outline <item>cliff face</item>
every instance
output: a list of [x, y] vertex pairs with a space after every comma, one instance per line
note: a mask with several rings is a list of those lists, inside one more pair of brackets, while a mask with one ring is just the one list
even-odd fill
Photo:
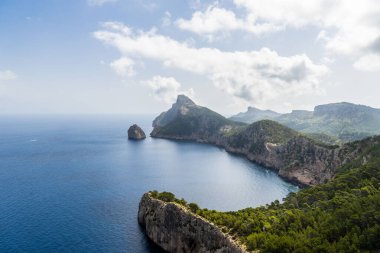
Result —
[[140, 202], [138, 216], [138, 222], [145, 230], [148, 237], [165, 250], [169, 252], [188, 253], [204, 253], [208, 252], [219, 253], [241, 253], [246, 252], [227, 235], [220, 231], [216, 226], [201, 218], [182, 207], [174, 203], [169, 203], [156, 199], [152, 198], [150, 194], [146, 192], [143, 196]]
[[306, 185], [314, 185], [323, 183], [332, 178], [335, 174], [337, 168], [355, 159], [360, 152], [360, 148], [349, 143], [341, 147], [322, 145], [291, 129], [273, 121], [267, 120], [256, 122], [250, 125], [240, 124], [226, 119], [222, 116], [206, 108], [198, 106], [185, 100], [188, 103], [183, 103], [179, 101], [167, 112], [160, 115], [158, 119], [165, 119], [169, 114], [171, 120], [165, 120], [166, 124], [156, 125], [150, 136], [154, 137], [181, 140], [189, 140], [217, 145], [223, 147], [229, 152], [244, 155], [250, 160], [273, 169], [277, 171], [281, 177], [299, 184]]

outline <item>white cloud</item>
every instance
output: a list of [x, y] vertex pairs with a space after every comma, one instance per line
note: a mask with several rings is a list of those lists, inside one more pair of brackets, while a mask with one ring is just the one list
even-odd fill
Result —
[[117, 1], [119, 0], [87, 0], [87, 3], [91, 6], [102, 6], [104, 4], [108, 3], [112, 3]]
[[295, 0], [233, 0], [235, 7], [242, 9], [244, 11], [242, 17], [237, 17], [235, 12], [219, 7], [218, 3], [210, 5], [205, 11], [195, 11], [190, 20], [179, 19], [176, 24], [182, 29], [206, 36], [206, 38], [213, 38], [218, 35], [237, 30], [258, 34], [267, 33], [285, 29], [287, 27], [293, 27], [298, 28], [308, 26], [312, 26], [322, 29], [316, 39], [322, 41], [330, 52], [341, 54], [351, 55], [359, 57], [371, 49], [372, 44], [380, 38], [380, 0], [309, 0], [305, 1]]
[[239, 30], [251, 33], [258, 35], [264, 33], [276, 31], [283, 29], [283, 25], [276, 25], [268, 23], [257, 23], [254, 16], [248, 16], [244, 19], [240, 19], [236, 17], [235, 13], [227, 9], [218, 7], [216, 4], [212, 4], [204, 12], [200, 11], [194, 12], [190, 20], [178, 19], [176, 22], [179, 28], [193, 32], [199, 35], [204, 35], [210, 38], [214, 38], [215, 34], [220, 33], [224, 34], [231, 31]]
[[123, 57], [119, 59], [112, 62], [110, 65], [118, 75], [125, 77], [126, 76], [130, 77], [135, 75], [136, 74], [133, 67], [135, 63], [134, 62], [133, 60], [127, 57]]
[[359, 60], [354, 63], [354, 67], [359, 70], [363, 71], [367, 71], [372, 72], [380, 71], [380, 55], [372, 53], [373, 54], [368, 54], [360, 58], [359, 59]]
[[185, 94], [189, 96], [193, 96], [194, 92], [192, 89], [191, 89], [187, 91], [180, 91], [181, 85], [175, 78], [171, 77], [164, 77], [157, 75], [159, 76], [154, 76], [152, 79], [142, 82], [147, 86], [153, 91], [153, 95], [156, 100], [169, 104], [173, 103], [178, 95], [179, 94]]
[[162, 63], [164, 67], [182, 70], [209, 78], [215, 86], [233, 96], [255, 104], [270, 100], [286, 94], [292, 96], [319, 91], [320, 78], [329, 71], [325, 66], [314, 64], [307, 56], [303, 54], [286, 57], [279, 56], [276, 52], [266, 48], [256, 51], [224, 51], [214, 48], [196, 48], [159, 34], [154, 31], [145, 32], [141, 31], [128, 34], [122, 32], [125, 28], [120, 27], [116, 29], [107, 29], [95, 32], [94, 36], [101, 41], [113, 46], [119, 50], [123, 57], [153, 60]]
[[368, 48], [374, 40], [380, 37], [379, 17], [380, 13], [380, 1], [376, 0], [310, 0], [306, 1], [292, 0], [283, 1], [281, 0], [233, 0], [238, 7], [244, 7], [250, 14], [273, 24], [285, 24], [286, 26], [299, 27], [310, 25], [320, 27], [325, 30], [318, 36], [326, 41], [326, 47], [331, 50], [338, 53], [349, 54], [355, 53], [359, 50]]

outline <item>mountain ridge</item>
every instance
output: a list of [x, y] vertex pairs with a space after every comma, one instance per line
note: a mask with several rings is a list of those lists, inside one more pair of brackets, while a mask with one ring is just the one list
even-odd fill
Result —
[[252, 123], [262, 119], [270, 119], [276, 121], [293, 129], [301, 132], [314, 135], [317, 134], [324, 134], [340, 140], [344, 142], [359, 140], [374, 135], [380, 134], [380, 109], [370, 107], [363, 105], [344, 102], [316, 105], [313, 111], [301, 110], [293, 110], [292, 112], [283, 114], [266, 114], [267, 110], [261, 110], [257, 108], [230, 117], [229, 119], [247, 123]]

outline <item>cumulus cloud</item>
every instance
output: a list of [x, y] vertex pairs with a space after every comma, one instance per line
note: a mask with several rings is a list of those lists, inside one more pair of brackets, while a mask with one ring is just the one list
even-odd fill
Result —
[[117, 1], [119, 0], [87, 0], [88, 5], [93, 6], [102, 6], [104, 4], [108, 3], [112, 3]]
[[151, 31], [145, 32], [141, 31], [135, 32], [128, 28], [132, 32], [127, 34], [122, 31], [127, 27], [110, 28], [107, 24], [106, 29], [95, 32], [94, 35], [97, 39], [118, 49], [123, 57], [151, 60], [161, 63], [164, 67], [182, 70], [209, 78], [216, 87], [235, 97], [255, 103], [266, 101], [286, 94], [299, 95], [320, 90], [320, 78], [328, 72], [327, 67], [313, 63], [307, 56], [303, 54], [286, 57], [279, 56], [276, 52], [266, 48], [256, 51], [224, 51], [214, 48], [197, 48]]
[[119, 75], [124, 77], [126, 76], [130, 77], [135, 75], [135, 72], [133, 67], [135, 63], [134, 62], [133, 60], [127, 57], [123, 57], [119, 59], [114, 61], [110, 64], [111, 68]]
[[[235, 7], [239, 8], [245, 11], [242, 18], [237, 17], [233, 11], [221, 8], [214, 4], [210, 5], [206, 10], [194, 12], [190, 20], [179, 19], [176, 24], [182, 29], [209, 37], [236, 30], [240, 30], [256, 34], [272, 32], [284, 29], [287, 27], [293, 27], [298, 28], [310, 25], [322, 29], [317, 38], [325, 43], [326, 49], [332, 52], [340, 54], [352, 55], [359, 57], [367, 51], [373, 51], [377, 48], [372, 46], [380, 37], [380, 1], [376, 0], [309, 0], [305, 1], [293, 0], [233, 0]], [[376, 53], [380, 54], [379, 49]]]
[[380, 34], [380, 30], [378, 20], [380, 13], [380, 1], [374, 0], [310, 0], [306, 1], [290, 0], [285, 1], [277, 0], [233, 0], [238, 7], [244, 7], [250, 14], [273, 24], [283, 24], [287, 26], [300, 27], [308, 25], [313, 25], [327, 30], [323, 31], [326, 42], [326, 47], [336, 52], [345, 54], [352, 53], [359, 49], [367, 48]]
[[187, 91], [180, 91], [181, 85], [175, 78], [171, 77], [164, 77], [157, 75], [159, 76], [154, 76], [152, 79], [145, 81], [142, 82], [151, 89], [153, 93], [154, 98], [159, 101], [164, 103], [169, 104], [173, 103], [178, 95], [179, 94], [185, 94], [189, 96], [193, 96], [195, 92], [191, 89]]
[[248, 16], [244, 19], [240, 19], [236, 17], [235, 13], [231, 11], [224, 8], [221, 8], [214, 4], [210, 6], [204, 11], [198, 11], [194, 12], [190, 20], [182, 19], [178, 19], [176, 22], [179, 28], [193, 32], [200, 35], [205, 35], [209, 38], [213, 38], [215, 34], [220, 33], [225, 33], [236, 30], [240, 30], [258, 35], [264, 33], [271, 32], [283, 29], [283, 26], [281, 25], [266, 23], [258, 23], [255, 17], [251, 15]]

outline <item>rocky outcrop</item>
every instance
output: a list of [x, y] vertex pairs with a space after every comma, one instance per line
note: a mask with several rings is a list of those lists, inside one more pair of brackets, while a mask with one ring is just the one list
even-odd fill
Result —
[[128, 130], [128, 139], [137, 140], [141, 140], [146, 138], [146, 136], [144, 132], [138, 125], [134, 124]]
[[153, 127], [157, 127], [164, 126], [170, 122], [174, 119], [179, 115], [186, 115], [189, 110], [193, 108], [197, 108], [198, 106], [189, 98], [183, 95], [178, 95], [176, 103], [173, 104], [171, 109], [166, 112], [160, 114], [153, 122]]
[[247, 252], [231, 238], [214, 225], [202, 218], [192, 213], [184, 207], [172, 202], [166, 202], [153, 198], [150, 193], [145, 193], [140, 202], [138, 214], [138, 222], [145, 230], [148, 237], [158, 245], [168, 252], [181, 253], [212, 253], [243, 253]]
[[358, 145], [350, 143], [346, 144], [341, 147], [324, 145], [316, 142], [308, 137], [280, 124], [273, 121], [267, 120], [256, 122], [250, 125], [242, 124], [231, 121], [216, 113], [206, 108], [195, 105], [192, 101], [180, 102], [185, 99], [179, 99], [168, 112], [161, 114], [157, 119], [166, 119], [164, 124], [154, 124], [154, 129], [151, 134], [152, 137], [180, 140], [189, 140], [216, 145], [224, 148], [229, 152], [243, 155], [252, 161], [270, 168], [278, 172], [280, 176], [288, 180], [301, 185], [315, 185], [323, 183], [335, 176], [337, 168], [356, 159], [361, 150]]

